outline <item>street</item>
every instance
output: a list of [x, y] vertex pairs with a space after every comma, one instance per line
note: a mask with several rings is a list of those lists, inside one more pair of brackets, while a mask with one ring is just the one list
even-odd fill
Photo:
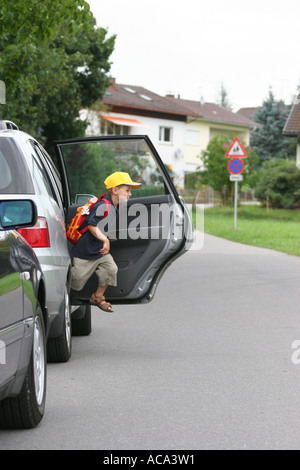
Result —
[[113, 315], [107, 314], [93, 307], [93, 331], [89, 337], [73, 337], [73, 358], [66, 364], [49, 364], [46, 411], [43, 421], [36, 429], [28, 431], [0, 431], [0, 449], [100, 449], [120, 450], [181, 449], [300, 449], [300, 366], [292, 361], [294, 341], [300, 340], [300, 259], [277, 252], [242, 245], [205, 235], [204, 249], [191, 251], [173, 264], [162, 278], [153, 301], [147, 305], [115, 306]]

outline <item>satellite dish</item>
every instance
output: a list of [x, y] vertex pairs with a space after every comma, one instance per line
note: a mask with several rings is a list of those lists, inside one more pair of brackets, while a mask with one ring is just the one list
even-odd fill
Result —
[[175, 152], [175, 157], [179, 159], [183, 157], [183, 153], [181, 149], [179, 147]]

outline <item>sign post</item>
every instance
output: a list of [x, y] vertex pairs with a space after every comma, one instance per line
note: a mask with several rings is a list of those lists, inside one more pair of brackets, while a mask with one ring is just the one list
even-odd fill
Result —
[[230, 174], [230, 181], [234, 181], [235, 185], [234, 196], [234, 229], [238, 228], [237, 227], [237, 211], [238, 189], [238, 182], [243, 181], [243, 177], [242, 173], [244, 169], [244, 163], [242, 159], [248, 157], [238, 138], [236, 137], [229, 148], [225, 156], [226, 158], [230, 158], [227, 167]]
[[238, 181], [235, 181], [235, 185], [234, 200], [234, 230], [236, 230], [237, 226], [237, 209], [238, 191]]

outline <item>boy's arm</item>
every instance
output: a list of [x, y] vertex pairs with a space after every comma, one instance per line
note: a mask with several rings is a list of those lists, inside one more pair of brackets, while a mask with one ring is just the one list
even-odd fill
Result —
[[101, 254], [104, 255], [110, 252], [110, 244], [109, 240], [106, 236], [106, 235], [102, 233], [100, 229], [96, 226], [90, 225], [88, 225], [88, 228], [92, 235], [99, 240], [103, 242], [103, 247], [100, 251]]

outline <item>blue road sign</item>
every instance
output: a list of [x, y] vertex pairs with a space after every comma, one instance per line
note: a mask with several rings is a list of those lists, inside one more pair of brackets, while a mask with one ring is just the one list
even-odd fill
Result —
[[232, 174], [241, 174], [244, 169], [244, 161], [239, 158], [235, 157], [235, 158], [230, 159], [227, 166], [228, 167], [228, 171]]

